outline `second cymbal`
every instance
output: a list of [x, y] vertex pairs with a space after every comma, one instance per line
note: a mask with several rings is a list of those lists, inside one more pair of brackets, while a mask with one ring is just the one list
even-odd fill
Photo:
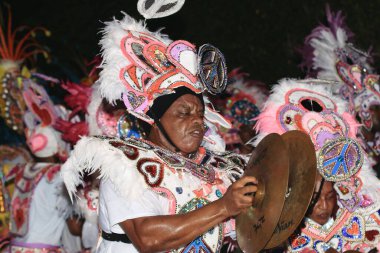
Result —
[[281, 216], [274, 232], [271, 238], [265, 247], [267, 249], [275, 247], [285, 241], [296, 229], [299, 224], [302, 220], [307, 210], [313, 194], [315, 181], [317, 174], [317, 169], [316, 155], [313, 143], [308, 135], [303, 132], [294, 130], [296, 131], [288, 131], [281, 136], [284, 141], [288, 151], [289, 159], [289, 177], [286, 197]]
[[258, 183], [258, 189], [255, 196], [253, 205], [244, 213], [240, 214], [236, 219], [236, 228], [238, 244], [244, 252], [248, 252], [252, 253], [257, 252], [264, 248], [268, 241], [271, 237], [275, 229], [281, 214], [285, 199], [285, 194], [287, 190], [289, 171], [289, 163], [288, 152], [285, 143], [279, 134], [270, 134], [261, 141], [252, 154], [245, 171], [245, 175], [257, 177]]

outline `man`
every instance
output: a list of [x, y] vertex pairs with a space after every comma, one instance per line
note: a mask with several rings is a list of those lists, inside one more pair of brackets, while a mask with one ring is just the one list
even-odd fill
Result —
[[316, 190], [320, 189], [319, 192], [315, 192], [315, 196], [316, 200], [315, 204], [313, 204], [312, 209], [310, 215], [308, 215], [308, 219], [322, 226], [326, 225], [332, 218], [334, 209], [336, 206], [336, 193], [333, 187], [333, 183], [328, 181], [322, 180], [321, 176], [316, 185]]
[[[284, 79], [279, 84], [275, 85], [264, 109], [258, 119], [257, 128], [259, 133], [257, 142], [269, 133], [276, 133], [280, 134], [292, 130], [300, 130], [305, 132], [310, 136], [315, 148], [317, 160], [317, 168], [324, 181], [323, 186], [317, 186], [320, 196], [311, 214], [306, 220], [306, 226], [289, 239], [288, 252], [315, 252], [322, 253], [331, 248], [341, 252], [348, 250], [358, 250], [362, 252], [368, 252], [378, 246], [380, 222], [378, 211], [380, 207], [379, 181], [374, 174], [370, 165], [366, 154], [357, 142], [356, 135], [359, 125], [347, 110], [347, 103], [339, 98], [333, 95], [328, 85], [332, 84], [328, 81], [313, 79], [298, 80]], [[338, 206], [337, 210], [332, 220], [334, 206]]]
[[234, 225], [229, 218], [239, 214], [252, 205], [253, 197], [245, 194], [256, 191], [256, 179], [252, 177], [244, 177], [236, 182], [236, 178], [241, 176], [245, 161], [237, 155], [226, 153], [216, 154], [200, 146], [205, 132], [204, 117], [226, 124], [222, 117], [203, 104], [202, 92], [207, 89], [215, 93], [221, 90], [226, 84], [226, 72], [224, 59], [219, 50], [209, 45], [202, 46], [197, 54], [195, 46], [186, 41], [170, 41], [166, 36], [146, 30], [144, 24], [126, 16], [122, 21], [115, 20], [107, 24], [101, 41], [104, 59], [99, 81], [101, 94], [112, 103], [122, 98], [128, 112], [146, 122], [150, 125], [148, 140], [131, 138], [122, 140], [117, 138], [101, 137], [86, 137], [79, 141], [69, 159], [63, 167], [63, 177], [69, 192], [73, 194], [80, 183], [84, 172], [92, 173], [99, 169], [101, 177], [99, 204], [99, 220], [103, 238], [97, 252], [152, 252], [178, 250], [185, 252], [195, 251], [216, 252], [220, 250], [224, 236], [234, 230]]
[[229, 80], [229, 84], [225, 92], [222, 96], [217, 96], [213, 97], [213, 102], [218, 111], [222, 113], [224, 117], [230, 120], [232, 125], [231, 129], [219, 128], [219, 130], [226, 144], [226, 150], [232, 151], [241, 154], [251, 154], [253, 150], [253, 146], [246, 143], [256, 136], [256, 131], [252, 128], [255, 124], [255, 119], [260, 113], [268, 96], [269, 90], [267, 90], [266, 85], [258, 81], [247, 78], [249, 74], [240, 72], [240, 69], [234, 69], [228, 74]]
[[[23, 112], [23, 120], [25, 124], [25, 138], [30, 151], [36, 157], [36, 162], [29, 162], [21, 164], [11, 164], [12, 168], [6, 176], [7, 183], [14, 183], [15, 187], [10, 202], [10, 231], [12, 239], [9, 248], [9, 252], [19, 252], [23, 251], [34, 252], [64, 252], [68, 244], [72, 248], [77, 239], [71, 235], [69, 231], [74, 232], [78, 224], [76, 219], [70, 217], [72, 210], [62, 179], [59, 175], [60, 169], [59, 159], [67, 156], [67, 143], [61, 140], [60, 134], [52, 128], [58, 116], [64, 116], [60, 113], [59, 106], [54, 105], [43, 87], [27, 78], [21, 79], [23, 90], [19, 91], [22, 95], [27, 106], [27, 110]], [[8, 74], [9, 82], [17, 81]], [[62, 240], [64, 234], [69, 242]]]

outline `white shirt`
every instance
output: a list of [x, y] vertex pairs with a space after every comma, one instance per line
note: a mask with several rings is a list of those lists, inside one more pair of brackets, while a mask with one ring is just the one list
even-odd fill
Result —
[[[158, 195], [150, 190], [145, 190], [141, 197], [138, 199], [131, 201], [124, 198], [117, 192], [113, 183], [108, 180], [103, 179], [100, 184], [99, 209], [99, 223], [102, 230], [108, 233], [126, 234], [119, 225], [118, 223], [129, 219], [133, 219], [141, 217], [164, 215], [169, 214], [169, 204], [167, 199]], [[102, 239], [97, 249], [97, 253], [123, 252], [138, 252], [133, 245], [120, 242], [113, 242]]]
[[63, 211], [58, 208], [58, 205], [67, 207], [69, 203], [65, 201], [67, 203], [57, 203], [60, 201], [64, 201], [61, 194], [63, 184], [62, 177], [56, 176], [52, 182], [47, 182], [46, 178], [42, 178], [39, 182], [34, 191], [29, 211], [29, 228], [27, 234], [22, 237], [16, 237], [13, 239], [17, 242], [30, 243], [39, 243], [48, 244], [54, 246], [61, 246], [61, 237], [66, 223], [64, 218]]

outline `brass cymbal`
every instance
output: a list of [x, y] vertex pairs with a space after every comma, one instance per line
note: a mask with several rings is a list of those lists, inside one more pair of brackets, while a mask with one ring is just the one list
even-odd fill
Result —
[[253, 204], [246, 212], [237, 216], [236, 223], [237, 240], [240, 247], [244, 252], [251, 253], [258, 252], [264, 248], [274, 231], [279, 220], [285, 199], [285, 194], [287, 190], [289, 171], [289, 164], [288, 151], [284, 142], [280, 135], [276, 134], [270, 134], [263, 139], [256, 148], [251, 156], [245, 171], [245, 175], [257, 177], [258, 183], [258, 189], [255, 195]]
[[313, 194], [315, 181], [317, 174], [316, 154], [315, 151], [314, 146], [309, 136], [303, 132], [295, 130], [287, 132], [281, 136], [285, 143], [288, 151], [290, 164], [289, 165], [289, 170], [288, 191], [285, 198], [285, 201], [281, 216], [274, 232], [271, 238], [265, 247], [267, 249], [275, 247], [279, 245], [287, 239], [296, 229], [304, 217], [307, 210]]

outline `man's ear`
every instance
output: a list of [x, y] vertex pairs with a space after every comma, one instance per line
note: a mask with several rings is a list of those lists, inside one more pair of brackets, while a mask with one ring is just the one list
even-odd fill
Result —
[[159, 131], [159, 129], [156, 123], [155, 122], [150, 125], [151, 127], [150, 132], [149, 130], [149, 135], [151, 135], [153, 133], [157, 134]]

